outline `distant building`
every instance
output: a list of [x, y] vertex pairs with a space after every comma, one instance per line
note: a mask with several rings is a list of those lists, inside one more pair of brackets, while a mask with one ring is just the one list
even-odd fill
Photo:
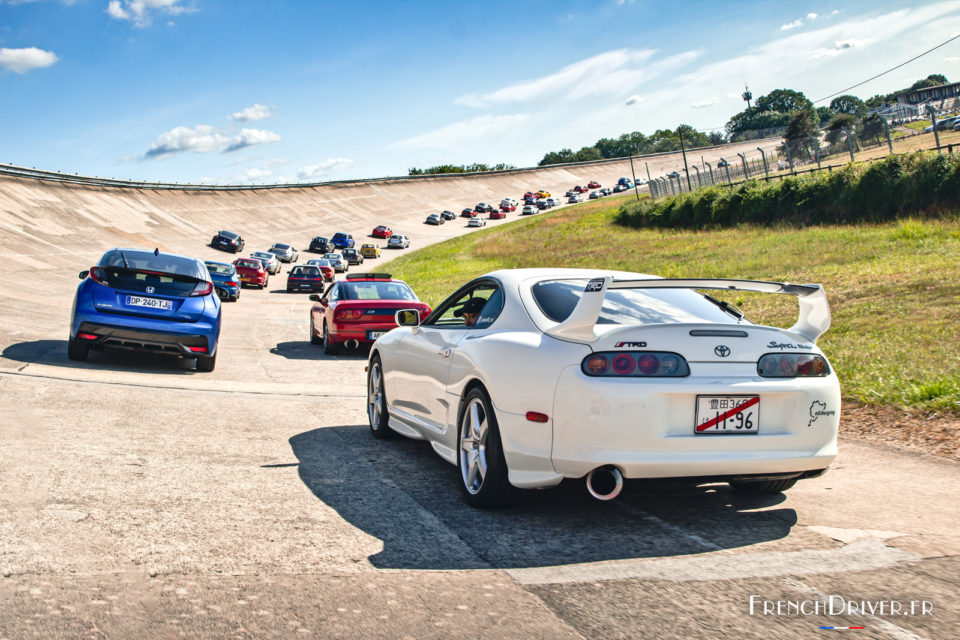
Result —
[[955, 83], [923, 88], [908, 92], [897, 97], [899, 103], [902, 104], [915, 106], [935, 101], [942, 101], [954, 98], [960, 97], [960, 82]]

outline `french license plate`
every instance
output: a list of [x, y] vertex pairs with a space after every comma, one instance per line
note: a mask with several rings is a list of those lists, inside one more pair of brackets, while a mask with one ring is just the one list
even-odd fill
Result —
[[757, 433], [759, 429], [759, 396], [697, 396], [695, 423], [695, 434], [740, 434]]
[[386, 333], [386, 331], [368, 331], [367, 335], [368, 339], [372, 340], [376, 340], [377, 339]]
[[136, 296], [126, 296], [126, 305], [139, 306], [149, 308], [164, 310], [172, 310], [173, 305], [172, 301]]
[[304, 288], [308, 288], [312, 287], [312, 285], [308, 283], [303, 283], [299, 284], [299, 287]]

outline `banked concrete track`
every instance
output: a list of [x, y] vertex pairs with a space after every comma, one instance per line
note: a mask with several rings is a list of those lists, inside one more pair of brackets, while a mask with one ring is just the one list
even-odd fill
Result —
[[[435, 228], [422, 225], [424, 215], [543, 187], [556, 193], [594, 178], [607, 185], [629, 172], [628, 162], [493, 175], [233, 191], [97, 187], [0, 176], [0, 548], [0, 638], [342, 637], [367, 638], [812, 638], [821, 626], [865, 626], [857, 638], [950, 638], [960, 626], [955, 492], [960, 476], [956, 464], [845, 441], [833, 470], [782, 495], [759, 499], [736, 496], [720, 485], [709, 488], [648, 483], [610, 505], [589, 500], [579, 484], [533, 494], [522, 505], [496, 512], [471, 510], [459, 499], [456, 471], [418, 441], [374, 441], [366, 431], [364, 359], [353, 355], [327, 357], [307, 342], [307, 296], [285, 294], [282, 274], [264, 291], [244, 290], [239, 302], [225, 305], [221, 351], [215, 372], [197, 375], [189, 362], [107, 351], [79, 364], [66, 359], [67, 327], [77, 276], [111, 246], [144, 247], [225, 260], [233, 257], [205, 246], [216, 229], [227, 228], [243, 233], [250, 251], [283, 240], [302, 248], [312, 235], [342, 230], [363, 238], [379, 222], [412, 235], [414, 248], [465, 231], [461, 221]], [[831, 596], [874, 603], [872, 614], [805, 615], [765, 609], [764, 602], [808, 602]], [[905, 607], [933, 607], [927, 615], [890, 615], [891, 600]]]

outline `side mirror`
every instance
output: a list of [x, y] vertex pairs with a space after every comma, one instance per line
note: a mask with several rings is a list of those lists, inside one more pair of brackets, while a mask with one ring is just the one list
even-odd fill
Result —
[[88, 276], [89, 272], [88, 270], [84, 270], [79, 273], [79, 279], [84, 279]]
[[309, 300], [315, 302], [322, 303], [322, 301], [319, 295], [317, 294], [312, 294], [309, 296]]
[[395, 321], [398, 326], [408, 326], [415, 327], [420, 325], [420, 315], [418, 310], [414, 309], [403, 309], [397, 311], [395, 314]]

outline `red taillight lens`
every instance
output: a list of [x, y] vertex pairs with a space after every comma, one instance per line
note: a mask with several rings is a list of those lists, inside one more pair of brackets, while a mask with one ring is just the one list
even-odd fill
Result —
[[585, 366], [592, 375], [601, 375], [607, 372], [610, 366], [610, 363], [607, 357], [601, 354], [596, 354], [587, 358], [585, 362]]
[[635, 368], [635, 362], [632, 356], [624, 354], [619, 354], [613, 360], [613, 368], [616, 373], [620, 375], [629, 375]]
[[207, 347], [199, 346], [189, 346], [188, 348], [191, 352], [198, 353], [205, 353], [208, 351]]
[[238, 283], [234, 281], [226, 281], [225, 285], [226, 284], [228, 286], [237, 286]]
[[77, 337], [86, 340], [94, 340], [98, 338], [98, 336], [94, 334], [86, 333], [79, 333], [78, 332]]
[[205, 281], [197, 284], [193, 291], [191, 292], [190, 296], [203, 296], [208, 295], [212, 292], [214, 288], [212, 282]]
[[340, 321], [347, 320], [355, 320], [360, 318], [364, 314], [364, 310], [356, 309], [345, 309], [343, 310], [338, 310], [335, 316], [335, 319]]
[[758, 374], [763, 377], [778, 377], [782, 378], [803, 377], [823, 377], [829, 375], [830, 371], [827, 362], [822, 356], [813, 354], [766, 354], [758, 360], [757, 367]]
[[89, 277], [96, 282], [100, 284], [107, 284], [99, 267], [91, 267], [89, 271]]
[[548, 421], [549, 417], [545, 414], [540, 412], [528, 411], [526, 414], [526, 420], [533, 422], [544, 423]]
[[656, 373], [660, 367], [660, 360], [655, 355], [649, 354], [643, 354], [638, 357], [637, 362], [637, 367], [641, 373], [648, 375], [652, 375]]

